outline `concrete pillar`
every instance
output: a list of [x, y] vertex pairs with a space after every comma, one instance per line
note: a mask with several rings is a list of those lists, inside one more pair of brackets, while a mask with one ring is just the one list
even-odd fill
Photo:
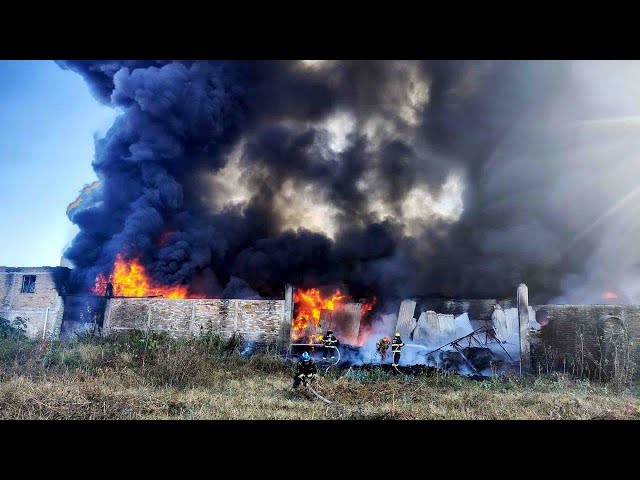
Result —
[[106, 337], [107, 336], [111, 333], [111, 320], [112, 302], [111, 300], [107, 300], [104, 317], [103, 326], [103, 333]]
[[416, 325], [416, 321], [414, 317], [416, 302], [411, 300], [403, 300], [400, 306], [397, 325], [396, 329], [400, 334], [404, 341], [411, 339], [411, 335]]
[[430, 330], [434, 329], [433, 321], [437, 322], [437, 314], [433, 311], [429, 311], [425, 312], [423, 311], [420, 315], [413, 333], [413, 340], [418, 343], [427, 343], [430, 338]]
[[524, 284], [519, 284], [517, 291], [517, 305], [519, 329], [520, 351], [520, 375], [529, 371], [531, 367], [530, 352], [529, 329], [528, 287]]
[[279, 331], [277, 346], [278, 352], [282, 354], [289, 353], [291, 341], [291, 332], [293, 317], [293, 286], [289, 284], [285, 285], [283, 315]]
[[397, 324], [398, 318], [396, 313], [389, 313], [391, 314], [382, 315], [381, 318], [383, 326], [382, 330], [384, 334], [388, 336], [393, 337], [396, 330], [396, 326]]

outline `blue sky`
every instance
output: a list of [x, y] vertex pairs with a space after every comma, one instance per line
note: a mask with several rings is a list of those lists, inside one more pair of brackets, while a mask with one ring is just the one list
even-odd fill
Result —
[[100, 104], [92, 96], [84, 80], [74, 72], [62, 70], [52, 61], [0, 61], [0, 266], [59, 266], [62, 253], [77, 231], [65, 215], [67, 205], [73, 201], [82, 187], [97, 178], [91, 167], [94, 153], [94, 135], [104, 135], [118, 112]]

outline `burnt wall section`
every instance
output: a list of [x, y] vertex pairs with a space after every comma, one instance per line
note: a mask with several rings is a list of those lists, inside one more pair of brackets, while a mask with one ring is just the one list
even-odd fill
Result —
[[63, 304], [61, 295], [64, 291], [64, 283], [68, 277], [69, 269], [62, 267], [0, 267], [0, 316], [11, 321], [21, 319], [25, 322], [27, 335], [31, 338], [45, 338], [51, 336], [56, 336], [63, 310]]
[[263, 343], [288, 343], [289, 339], [281, 339], [279, 335], [284, 334], [282, 325], [285, 320], [285, 300], [234, 300], [212, 299], [186, 299], [180, 300], [160, 298], [113, 298], [108, 301], [104, 319], [104, 332], [108, 334], [132, 329], [143, 330], [165, 331], [174, 336], [196, 335], [205, 330], [211, 329], [227, 336], [237, 333], [241, 334], [245, 340]]
[[499, 300], [495, 299], [450, 299], [426, 298], [418, 302], [418, 311], [423, 312], [432, 311], [440, 313], [454, 315], [455, 318], [465, 313], [467, 313], [471, 321], [483, 321], [490, 322], [495, 305], [499, 305], [504, 309], [516, 307], [514, 300], [510, 299]]
[[531, 337], [534, 366], [538, 369], [545, 371], [558, 369], [572, 372], [578, 370], [590, 370], [593, 374], [598, 364], [607, 360], [603, 357], [607, 349], [603, 342], [604, 327], [612, 320], [619, 321], [629, 342], [629, 348], [636, 361], [640, 358], [640, 305], [538, 305], [534, 307], [537, 321], [542, 325], [540, 330], [532, 333]]
[[412, 333], [416, 326], [417, 322], [415, 316], [416, 302], [408, 299], [402, 301], [400, 306], [396, 328], [397, 332], [400, 333], [401, 337], [407, 339], [411, 338]]
[[338, 305], [333, 312], [331, 324], [331, 328], [342, 344], [358, 345], [361, 319], [361, 313], [362, 303], [347, 303]]
[[108, 299], [104, 297], [99, 297], [92, 295], [69, 295], [64, 297], [64, 307], [59, 335], [61, 339], [71, 338], [76, 334], [80, 335], [92, 332], [97, 332], [102, 328]]

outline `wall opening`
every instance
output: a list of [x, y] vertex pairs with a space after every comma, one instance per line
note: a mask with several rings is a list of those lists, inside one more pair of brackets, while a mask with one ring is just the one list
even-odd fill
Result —
[[21, 293], [35, 293], [36, 275], [23, 275], [22, 282]]

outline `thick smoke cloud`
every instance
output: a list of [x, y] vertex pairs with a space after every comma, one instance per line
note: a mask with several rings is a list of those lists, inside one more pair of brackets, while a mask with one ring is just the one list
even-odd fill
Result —
[[[76, 266], [74, 273], [79, 289], [88, 287], [99, 272], [109, 272], [117, 252], [139, 256], [157, 282], [169, 285], [188, 284], [193, 294], [231, 297], [280, 296], [287, 281], [299, 286], [342, 285], [355, 297], [378, 295], [382, 305], [409, 295], [512, 296], [518, 282], [527, 282], [533, 299], [542, 301], [580, 291], [580, 301], [595, 301], [605, 287], [622, 292], [636, 271], [639, 253], [629, 204], [581, 236], [581, 232], [632, 189], [638, 168], [631, 163], [639, 123], [602, 121], [628, 114], [620, 97], [614, 95], [594, 103], [593, 92], [618, 78], [615, 71], [595, 85], [583, 80], [594, 72], [602, 72], [602, 64], [577, 65], [571, 62], [353, 61], [320, 62], [160, 61], [66, 61], [59, 64], [84, 76], [97, 99], [122, 111], [105, 137], [97, 141], [93, 165], [101, 184], [68, 215], [81, 230], [65, 254]], [[623, 248], [634, 258], [618, 262], [609, 250]], [[640, 293], [629, 286], [626, 300]]]

